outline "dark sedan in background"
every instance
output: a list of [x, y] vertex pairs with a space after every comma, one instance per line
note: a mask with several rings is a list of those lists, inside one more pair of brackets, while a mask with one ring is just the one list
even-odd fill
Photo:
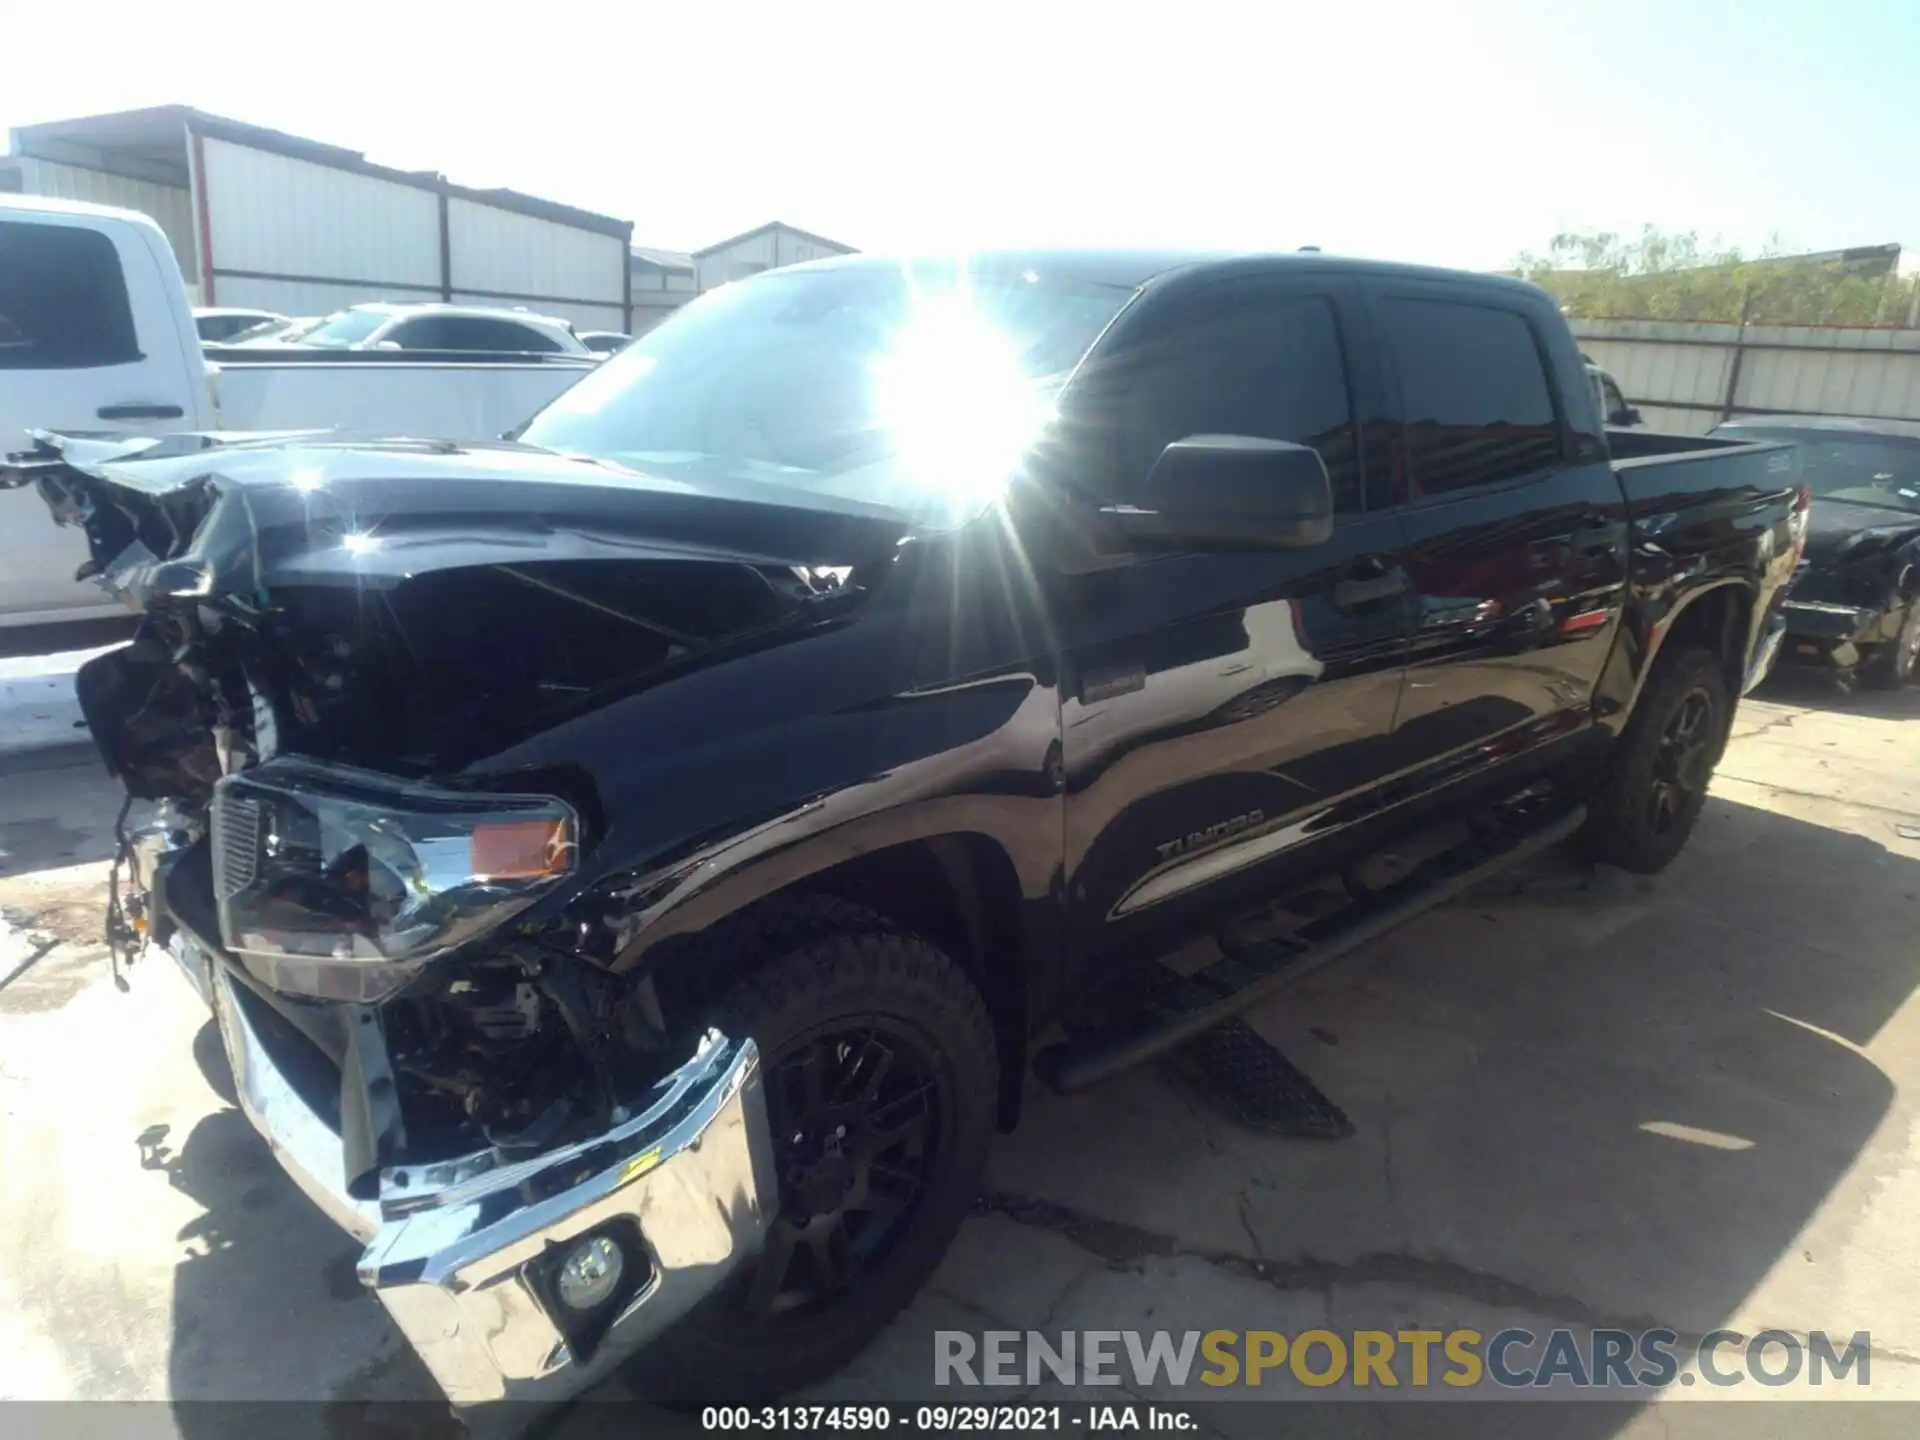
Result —
[[1915, 683], [1920, 671], [1920, 422], [1804, 416], [1734, 418], [1716, 428], [1714, 435], [1739, 440], [1784, 440], [1796, 443], [1800, 474], [1814, 498], [1804, 556], [1785, 606], [1788, 627], [1781, 660], [1831, 668], [1840, 679], [1891, 688]]

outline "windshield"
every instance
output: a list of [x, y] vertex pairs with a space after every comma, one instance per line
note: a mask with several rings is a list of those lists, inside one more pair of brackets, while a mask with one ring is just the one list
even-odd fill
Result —
[[346, 310], [327, 317], [300, 338], [302, 344], [327, 347], [343, 348], [363, 341], [392, 317], [379, 311]]
[[1052, 396], [1132, 292], [1125, 287], [1051, 279], [1030, 269], [981, 274], [952, 263], [779, 272], [717, 288], [617, 353], [532, 420], [519, 439], [659, 473], [770, 481], [902, 509], [924, 520], [965, 518], [993, 496], [1048, 418]]
[[1788, 441], [1795, 444], [1801, 476], [1814, 497], [1889, 509], [1908, 514], [1920, 514], [1920, 441], [1896, 437], [1842, 434], [1804, 429], [1741, 426], [1721, 428], [1715, 433], [1729, 438]]

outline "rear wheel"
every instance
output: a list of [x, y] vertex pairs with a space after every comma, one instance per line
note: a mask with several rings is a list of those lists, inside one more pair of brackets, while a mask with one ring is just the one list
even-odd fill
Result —
[[1920, 598], [1909, 603], [1903, 623], [1895, 641], [1881, 648], [1870, 660], [1864, 671], [1868, 683], [1879, 689], [1898, 689], [1915, 683], [1920, 674]]
[[726, 1034], [751, 1035], [759, 1046], [778, 1186], [778, 1206], [761, 1253], [730, 1284], [638, 1358], [632, 1378], [651, 1397], [684, 1403], [757, 1401], [783, 1395], [834, 1372], [860, 1351], [911, 1298], [939, 1261], [968, 1212], [992, 1134], [998, 1072], [992, 1028], [980, 995], [961, 968], [937, 948], [868, 911], [835, 900], [805, 900], [755, 931], [752, 943], [762, 956], [716, 1005], [713, 1021]]
[[1617, 747], [1609, 773], [1591, 802], [1585, 842], [1591, 856], [1638, 873], [1657, 873], [1679, 855], [1704, 806], [1709, 782], [1725, 742], [1731, 711], [1727, 682], [1718, 656], [1700, 648], [1660, 655]]

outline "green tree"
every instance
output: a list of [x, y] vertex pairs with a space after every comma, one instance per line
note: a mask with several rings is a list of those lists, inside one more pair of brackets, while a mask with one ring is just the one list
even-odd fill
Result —
[[1704, 245], [1695, 232], [1670, 234], [1648, 227], [1632, 240], [1611, 232], [1555, 234], [1544, 254], [1524, 253], [1515, 261], [1516, 272], [1553, 292], [1569, 315], [1579, 318], [1631, 318], [1738, 323], [1858, 326], [1908, 324], [1920, 291], [1920, 276], [1863, 275], [1841, 262], [1815, 263], [1785, 257], [1773, 243], [1756, 254]]

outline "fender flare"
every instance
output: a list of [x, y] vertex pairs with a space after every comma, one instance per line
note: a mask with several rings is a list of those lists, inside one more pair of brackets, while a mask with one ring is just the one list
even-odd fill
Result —
[[[1677, 621], [1707, 598], [1726, 590], [1736, 588], [1742, 591], [1749, 614], [1740, 655], [1732, 658], [1737, 666], [1751, 650], [1756, 638], [1757, 628], [1765, 618], [1757, 614], [1757, 598], [1751, 581], [1737, 574], [1715, 578], [1679, 592], [1671, 605], [1649, 628], [1645, 641], [1645, 653], [1638, 668], [1632, 693], [1625, 713], [1630, 716], [1661, 656], [1666, 641], [1673, 631]], [[1729, 683], [1737, 691], [1742, 676], [1735, 673], [1729, 675]]]

